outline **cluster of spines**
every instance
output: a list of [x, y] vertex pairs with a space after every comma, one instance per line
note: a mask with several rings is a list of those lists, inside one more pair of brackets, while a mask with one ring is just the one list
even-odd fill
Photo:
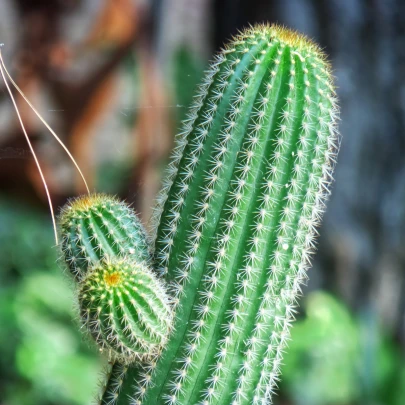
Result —
[[83, 326], [89, 331], [98, 345], [101, 351], [106, 352], [110, 359], [116, 359], [125, 363], [130, 363], [136, 360], [146, 360], [155, 357], [163, 347], [169, 335], [172, 319], [172, 311], [165, 291], [161, 283], [156, 277], [145, 265], [134, 262], [127, 258], [109, 260], [103, 260], [90, 269], [80, 284], [78, 295], [80, 314]]
[[[158, 267], [175, 286], [173, 290], [178, 308], [176, 324], [178, 335], [173, 336], [161, 359], [143, 371], [134, 370], [136, 388], [131, 403], [150, 404], [159, 401], [168, 404], [266, 404], [269, 399], [278, 379], [282, 357], [301, 284], [305, 280], [316, 232], [322, 214], [337, 150], [337, 108], [329, 67], [319, 49], [304, 38], [282, 28], [265, 26], [249, 30], [234, 40], [219, 56], [208, 73], [178, 144], [155, 215], [156, 233], [155, 255]], [[219, 310], [225, 301], [229, 306], [226, 311]], [[187, 327], [184, 323], [184, 317], [190, 321]]]
[[94, 194], [79, 197], [70, 201], [62, 210], [59, 221], [63, 257], [75, 279], [79, 281], [85, 276], [87, 269], [97, 262], [104, 259], [124, 256], [140, 262], [150, 263], [150, 248], [146, 233], [139, 219], [127, 204], [113, 197], [102, 194]]

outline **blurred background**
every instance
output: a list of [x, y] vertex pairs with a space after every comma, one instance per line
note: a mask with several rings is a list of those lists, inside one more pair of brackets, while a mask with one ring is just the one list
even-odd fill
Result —
[[[92, 190], [117, 194], [133, 204], [146, 224], [178, 124], [184, 118], [195, 87], [214, 52], [239, 29], [256, 22], [277, 22], [304, 32], [322, 45], [333, 61], [341, 106], [341, 131], [343, 139], [333, 192], [321, 231], [319, 247], [292, 334], [276, 405], [405, 405], [405, 2], [400, 0], [68, 0], [0, 0], [0, 42], [4, 42], [3, 57], [14, 79], [67, 145], [82, 168]], [[83, 342], [74, 319], [71, 291], [57, 261], [51, 221], [43, 187], [13, 110], [5, 85], [0, 81], [0, 405], [82, 405], [90, 402], [103, 366], [95, 351]], [[55, 209], [85, 190], [67, 157], [19, 96], [17, 99], [22, 116], [43, 168], [53, 200]]]

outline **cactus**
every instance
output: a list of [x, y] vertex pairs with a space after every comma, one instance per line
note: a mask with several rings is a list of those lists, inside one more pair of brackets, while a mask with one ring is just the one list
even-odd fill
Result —
[[93, 337], [101, 352], [105, 352], [110, 360], [117, 360], [127, 364], [136, 360], [144, 361], [156, 357], [166, 342], [170, 332], [173, 314], [169, 298], [164, 287], [150, 269], [150, 250], [146, 234], [141, 223], [133, 211], [124, 203], [111, 196], [100, 194], [90, 194], [70, 201], [62, 210], [59, 221], [63, 257], [76, 281], [80, 318], [85, 331]]
[[253, 27], [240, 34], [219, 54], [207, 73], [176, 146], [154, 216], [153, 231], [155, 267], [170, 285], [176, 308], [173, 333], [159, 358], [154, 362], [127, 367], [117, 362], [113, 365], [100, 400], [100, 404], [237, 405], [269, 403], [279, 377], [283, 351], [288, 340], [295, 307], [315, 245], [316, 229], [321, 219], [338, 148], [337, 122], [338, 110], [329, 63], [319, 47], [303, 36], [284, 28], [264, 25]]
[[[329, 64], [319, 47], [303, 36], [282, 27], [264, 25], [253, 27], [241, 33], [218, 55], [205, 77], [177, 143], [153, 218], [150, 249], [137, 219], [118, 201], [111, 202], [105, 197], [75, 200], [63, 213], [61, 223], [64, 254], [78, 282], [79, 303], [84, 324], [104, 350], [117, 359], [111, 368], [99, 400], [102, 405], [162, 404], [171, 405], [256, 405], [269, 403], [279, 377], [281, 364], [297, 302], [315, 246], [316, 229], [321, 219], [338, 148], [337, 122], [338, 108]], [[141, 280], [148, 296], [145, 300], [132, 289]], [[169, 287], [173, 308], [167, 304], [163, 282]], [[162, 276], [163, 280], [157, 280], [147, 266]]]
[[81, 320], [83, 324], [93, 337], [99, 346], [100, 351], [107, 351], [109, 358], [119, 360], [127, 363], [136, 360], [145, 360], [156, 356], [164, 345], [169, 335], [172, 318], [172, 313], [166, 293], [160, 282], [145, 265], [136, 263], [127, 258], [122, 258], [99, 262], [87, 272], [86, 276], [81, 282], [78, 294]]
[[113, 197], [103, 194], [92, 194], [73, 199], [63, 207], [59, 220], [59, 226], [61, 237], [61, 248], [65, 262], [77, 281], [81, 280], [85, 275], [89, 266], [96, 263], [100, 260], [110, 257], [127, 256], [138, 262], [149, 262], [150, 258], [149, 244], [143, 226], [133, 211], [124, 203]]

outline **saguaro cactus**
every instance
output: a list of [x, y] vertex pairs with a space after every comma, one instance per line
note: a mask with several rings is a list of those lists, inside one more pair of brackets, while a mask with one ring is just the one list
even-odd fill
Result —
[[155, 213], [153, 229], [154, 251], [154, 267], [170, 286], [175, 306], [173, 330], [161, 354], [152, 361], [128, 365], [117, 361], [112, 367], [99, 401], [104, 405], [156, 404], [179, 405], [244, 405], [269, 403], [279, 375], [282, 357], [300, 290], [315, 244], [316, 228], [320, 222], [337, 151], [337, 106], [329, 64], [320, 49], [306, 38], [285, 28], [264, 25], [251, 28], [238, 35], [216, 58], [200, 87], [189, 117], [179, 137]]

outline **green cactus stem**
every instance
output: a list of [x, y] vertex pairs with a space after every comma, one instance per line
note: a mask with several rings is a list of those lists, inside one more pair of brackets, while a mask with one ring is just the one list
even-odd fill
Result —
[[85, 277], [80, 283], [78, 295], [81, 321], [98, 345], [101, 351], [106, 353], [109, 359], [117, 359], [126, 363], [136, 360], [144, 361], [157, 355], [166, 342], [169, 335], [172, 319], [172, 312], [165, 290], [158, 279], [145, 265], [134, 262], [127, 258], [123, 258], [100, 262], [88, 271]]
[[120, 256], [127, 256], [139, 262], [150, 262], [150, 252], [146, 234], [141, 222], [128, 205], [111, 196], [103, 194], [84, 195], [72, 200], [63, 207], [59, 220], [59, 225], [61, 237], [61, 246], [65, 262], [77, 281], [81, 280], [87, 272], [88, 267], [102, 259]]
[[264, 25], [251, 28], [240, 34], [218, 55], [206, 76], [178, 141], [154, 217], [155, 240], [154, 253], [156, 267], [171, 286], [176, 306], [174, 330], [160, 357], [149, 365], [134, 365], [124, 371], [121, 364], [115, 363], [99, 403], [122, 405], [138, 404], [149, 405], [248, 405], [269, 403], [279, 377], [281, 363], [296, 305], [315, 245], [316, 230], [322, 217], [338, 147], [336, 123], [338, 112], [330, 67], [319, 47], [299, 34], [281, 27]]

